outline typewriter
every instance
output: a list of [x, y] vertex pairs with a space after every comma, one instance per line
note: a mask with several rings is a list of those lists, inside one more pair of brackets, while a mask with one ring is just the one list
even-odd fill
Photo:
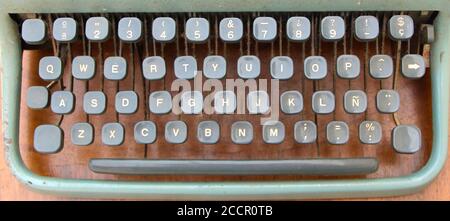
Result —
[[286, 199], [385, 196], [407, 194], [419, 191], [437, 176], [447, 157], [447, 140], [450, 33], [450, 3], [444, 0], [336, 1], [283, 1], [189, 0], [105, 1], [40, 1], [1, 1], [0, 44], [3, 66], [3, 133], [7, 160], [14, 175], [27, 187], [45, 193], [83, 197], [169, 199]]

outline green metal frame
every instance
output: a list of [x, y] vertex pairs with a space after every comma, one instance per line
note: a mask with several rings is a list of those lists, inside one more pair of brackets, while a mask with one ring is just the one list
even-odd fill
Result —
[[[0, 47], [4, 72], [2, 76], [3, 98], [3, 136], [7, 161], [12, 172], [21, 183], [34, 190], [45, 193], [82, 197], [127, 198], [164, 199], [287, 199], [386, 196], [409, 194], [419, 191], [433, 180], [442, 168], [446, 160], [447, 150], [450, 55], [450, 0], [293, 0], [135, 0], [0, 0]], [[21, 62], [22, 54], [17, 25], [9, 17], [8, 13], [108, 12], [202, 12], [251, 11], [394, 11], [410, 11], [437, 10], [439, 14], [435, 21], [436, 39], [432, 46], [431, 62], [433, 127], [433, 145], [431, 155], [425, 166], [418, 171], [406, 176], [387, 178], [335, 180], [251, 182], [151, 182], [65, 179], [41, 176], [34, 173], [25, 166], [21, 158], [19, 148], [19, 108], [21, 88]]]

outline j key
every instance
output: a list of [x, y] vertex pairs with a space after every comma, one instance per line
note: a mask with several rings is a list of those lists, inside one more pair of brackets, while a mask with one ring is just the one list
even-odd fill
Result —
[[175, 20], [169, 17], [158, 17], [153, 21], [152, 26], [152, 35], [154, 40], [155, 38], [155, 41], [162, 42], [169, 42], [173, 40], [176, 34], [176, 24]]
[[376, 17], [372, 16], [359, 16], [355, 21], [355, 34], [357, 38], [358, 39], [362, 41], [368, 41], [373, 40], [378, 36], [379, 32], [379, 25], [378, 20]]
[[56, 41], [63, 42], [70, 42], [74, 40], [75, 40], [77, 33], [77, 25], [76, 21], [72, 18], [66, 17], [68, 18], [58, 18], [54, 21], [52, 29], [53, 29], [53, 37]]
[[40, 19], [26, 19], [22, 24], [22, 28], [21, 33], [22, 39], [28, 44], [32, 45], [36, 45], [44, 43], [46, 39], [46, 36], [47, 30], [45, 22]]
[[97, 42], [105, 41], [108, 37], [110, 33], [109, 21], [104, 17], [91, 17], [86, 21], [85, 34], [87, 39], [93, 41], [99, 41]]
[[345, 33], [345, 22], [341, 17], [337, 16], [327, 16], [322, 19], [321, 24], [321, 35], [325, 40], [332, 41], [338, 40], [342, 39]]
[[243, 34], [243, 24], [240, 18], [225, 18], [223, 19], [222, 19], [219, 25], [219, 29], [220, 39], [226, 42], [234, 42], [238, 41], [242, 38]]
[[275, 39], [277, 35], [277, 23], [275, 19], [271, 17], [258, 17], [254, 20], [253, 25], [253, 35], [256, 40], [261, 41], [271, 41]]
[[412, 18], [410, 16], [406, 15], [396, 15], [391, 17], [388, 24], [389, 24], [389, 34], [393, 39], [398, 40], [407, 40], [411, 38], [414, 33], [414, 22]]

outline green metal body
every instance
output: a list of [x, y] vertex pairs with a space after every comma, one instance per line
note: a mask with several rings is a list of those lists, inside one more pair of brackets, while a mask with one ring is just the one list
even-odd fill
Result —
[[[3, 68], [2, 82], [3, 94], [3, 136], [7, 161], [12, 172], [21, 183], [34, 190], [45, 193], [82, 197], [123, 198], [170, 199], [287, 199], [386, 196], [409, 194], [419, 191], [435, 178], [445, 163], [447, 151], [450, 56], [450, 0], [444, 0], [247, 0], [96, 0], [0, 0], [0, 46]], [[25, 166], [21, 158], [19, 148], [19, 108], [21, 85], [21, 62], [22, 54], [17, 25], [10, 18], [8, 13], [22, 13], [111, 12], [215, 12], [238, 11], [421, 11], [430, 10], [440, 11], [435, 21], [436, 39], [432, 46], [431, 62], [433, 126], [433, 145], [431, 155], [425, 166], [415, 173], [405, 176], [390, 178], [299, 181], [243, 182], [145, 182], [98, 180], [86, 180], [66, 179], [41, 176], [34, 173]]]

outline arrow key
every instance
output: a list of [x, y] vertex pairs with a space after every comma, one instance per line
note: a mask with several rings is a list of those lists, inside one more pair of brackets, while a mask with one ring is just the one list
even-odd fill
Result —
[[423, 57], [423, 56], [416, 54], [408, 54], [402, 57], [402, 72], [405, 77], [415, 79], [423, 77], [425, 73], [425, 61]]

